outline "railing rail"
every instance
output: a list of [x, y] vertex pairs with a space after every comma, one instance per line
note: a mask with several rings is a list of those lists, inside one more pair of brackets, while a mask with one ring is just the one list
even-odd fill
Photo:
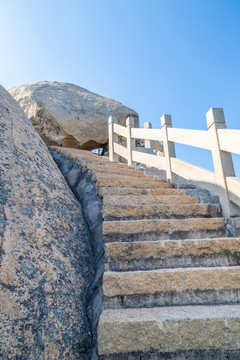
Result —
[[[134, 119], [130, 117], [126, 119], [126, 127], [117, 124], [117, 117], [111, 116], [108, 121], [109, 127], [109, 157], [110, 161], [118, 161], [118, 157], [120, 156], [126, 159], [129, 166], [134, 167], [136, 163], [140, 163], [166, 171], [166, 176], [169, 181], [174, 182], [178, 181], [179, 176], [190, 181], [196, 182], [214, 194], [219, 196], [223, 211], [225, 217], [240, 215], [240, 180], [236, 177], [231, 153], [240, 154], [240, 130], [234, 130], [226, 129], [225, 119], [223, 109], [219, 108], [211, 108], [206, 115], [208, 131], [183, 129], [172, 128], [172, 122], [170, 114], [161, 116], [161, 129], [151, 129], [151, 123], [145, 123], [143, 129], [138, 128], [134, 128]], [[187, 145], [209, 150], [211, 151], [214, 168], [214, 172], [208, 170], [182, 160], [176, 158], [175, 143]], [[163, 143], [163, 152], [160, 157], [160, 151], [153, 146], [156, 141]], [[118, 136], [125, 137], [127, 146], [119, 145]], [[136, 146], [136, 139], [140, 139], [144, 140], [144, 146], [140, 148]], [[158, 152], [158, 154], [154, 153], [154, 147]]]

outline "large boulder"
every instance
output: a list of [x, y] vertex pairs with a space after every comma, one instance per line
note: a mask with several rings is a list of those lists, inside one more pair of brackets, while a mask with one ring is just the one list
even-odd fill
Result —
[[118, 124], [125, 125], [125, 121], [128, 114], [136, 118], [136, 126], [138, 126], [138, 116], [135, 111], [114, 100], [98, 95], [78, 86], [72, 84], [60, 82], [49, 82], [45, 81], [36, 83], [18, 86], [11, 89], [9, 92], [20, 104], [25, 113], [47, 145], [55, 145], [89, 150], [104, 146], [108, 140], [108, 118], [111, 114], [117, 116]]
[[85, 309], [85, 295], [93, 273], [93, 257], [88, 228], [83, 217], [80, 205], [66, 184], [64, 179], [50, 155], [46, 146], [36, 132], [17, 102], [0, 85], [0, 248], [0, 359], [85, 359], [92, 342], [90, 327]]

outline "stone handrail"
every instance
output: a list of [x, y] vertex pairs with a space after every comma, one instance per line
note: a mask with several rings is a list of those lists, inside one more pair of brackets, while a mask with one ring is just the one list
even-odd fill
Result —
[[[207, 189], [214, 195], [218, 195], [223, 209], [223, 215], [227, 217], [240, 215], [240, 179], [236, 178], [232, 157], [232, 152], [240, 155], [240, 130], [232, 130], [226, 129], [226, 124], [223, 109], [219, 108], [211, 108], [206, 115], [208, 131], [182, 129], [172, 128], [172, 122], [170, 114], [161, 116], [161, 129], [151, 129], [151, 123], [145, 123], [143, 129], [138, 128], [134, 128], [134, 118], [128, 117], [126, 121], [126, 127], [118, 125], [116, 116], [110, 116], [108, 120], [109, 136], [109, 161], [118, 161], [118, 156], [125, 158], [129, 166], [134, 167], [136, 163], [139, 163], [165, 170], [167, 179], [171, 182], [178, 182], [179, 177], [198, 183], [202, 187]], [[211, 151], [214, 168], [214, 172], [208, 170], [176, 158], [175, 146], [175, 142], [200, 148], [206, 149]], [[163, 145], [163, 153], [154, 154], [153, 147], [153, 141], [160, 141]], [[145, 142], [145, 148], [135, 147], [136, 139], [143, 139]], [[125, 137], [127, 146], [119, 145], [118, 136]]]

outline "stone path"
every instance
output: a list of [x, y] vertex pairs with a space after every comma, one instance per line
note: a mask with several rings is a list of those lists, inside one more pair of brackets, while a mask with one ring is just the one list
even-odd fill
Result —
[[[233, 238], [228, 219], [222, 217], [220, 205], [216, 204], [216, 199], [205, 192], [203, 197], [188, 195], [188, 189], [177, 189], [162, 179], [155, 179], [150, 175], [145, 175], [143, 171], [130, 169], [124, 165], [109, 163], [107, 159], [81, 151], [65, 150], [65, 154], [77, 156], [87, 169], [92, 170], [102, 197], [103, 215], [103, 233], [105, 245], [105, 268], [102, 284], [103, 293], [102, 300], [102, 310], [98, 326], [98, 352], [100, 360], [150, 359], [240, 359], [240, 238]], [[204, 198], [206, 203], [201, 203]]]

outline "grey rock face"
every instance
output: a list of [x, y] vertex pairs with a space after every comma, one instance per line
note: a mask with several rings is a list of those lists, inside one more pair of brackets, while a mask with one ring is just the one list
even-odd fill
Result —
[[80, 204], [71, 192], [44, 144], [24, 114], [18, 103], [0, 86], [0, 244], [1, 248], [0, 267], [0, 357], [7, 359], [88, 359], [92, 344], [92, 335], [86, 311], [86, 292], [92, 279], [94, 263], [88, 227], [84, 220]]
[[136, 112], [116, 101], [93, 93], [85, 89], [75, 85], [61, 82], [49, 82], [45, 81], [36, 83], [18, 86], [13, 88], [8, 92], [19, 102], [22, 108], [40, 135], [47, 145], [54, 145], [70, 147], [89, 150], [100, 147], [107, 143], [108, 139], [108, 118], [111, 114], [117, 116], [119, 124], [125, 125], [125, 120], [128, 115], [134, 116], [136, 120], [136, 125], [138, 125], [138, 116]]

